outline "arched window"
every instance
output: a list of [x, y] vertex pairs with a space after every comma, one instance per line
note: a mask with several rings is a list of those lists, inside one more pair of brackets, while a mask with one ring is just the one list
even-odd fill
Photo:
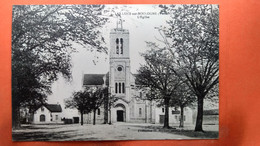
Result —
[[119, 46], [116, 46], [116, 54], [119, 54]]
[[55, 115], [55, 119], [57, 122], [58, 118], [58, 115]]
[[122, 93], [125, 93], [125, 85], [126, 84], [122, 83]]
[[100, 109], [98, 107], [97, 114], [98, 115], [100, 115]]
[[121, 93], [121, 83], [119, 83], [119, 93]]
[[123, 54], [123, 40], [124, 39], [120, 38], [120, 44], [121, 50], [121, 54]]
[[41, 114], [43, 115], [40, 115], [40, 122], [44, 122], [45, 120], [45, 115]]
[[119, 54], [119, 39], [117, 37], [116, 42], [116, 54]]
[[142, 108], [139, 108], [139, 115], [141, 118], [142, 114]]
[[115, 83], [115, 93], [119, 92], [118, 91], [118, 85], [119, 84]]

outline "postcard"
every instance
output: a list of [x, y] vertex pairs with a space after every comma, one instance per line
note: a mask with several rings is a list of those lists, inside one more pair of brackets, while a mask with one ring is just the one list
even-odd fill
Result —
[[217, 139], [219, 131], [219, 88], [219, 5], [13, 5], [12, 26], [12, 135], [13, 141], [71, 141], [128, 140], [200, 139]]

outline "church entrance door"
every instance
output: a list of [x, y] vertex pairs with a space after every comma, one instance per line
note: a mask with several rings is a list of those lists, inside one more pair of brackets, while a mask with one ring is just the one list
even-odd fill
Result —
[[117, 121], [120, 122], [124, 122], [124, 111], [122, 110], [117, 110]]

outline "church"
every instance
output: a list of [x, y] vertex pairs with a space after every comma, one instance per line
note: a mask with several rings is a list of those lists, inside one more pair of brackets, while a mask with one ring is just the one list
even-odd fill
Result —
[[[147, 95], [136, 87], [138, 86], [135, 82], [135, 74], [132, 74], [130, 70], [131, 66], [129, 42], [130, 40], [129, 35], [129, 31], [121, 27], [113, 28], [110, 32], [110, 43], [109, 66], [109, 72], [106, 74], [84, 74], [83, 79], [83, 87], [89, 86], [90, 87], [96, 86], [103, 87], [108, 87], [110, 94], [116, 96], [118, 99], [111, 108], [110, 112], [106, 114], [108, 114], [108, 121], [112, 123], [120, 122], [141, 123], [163, 123], [165, 111], [164, 107], [158, 107], [155, 101], [145, 100]], [[169, 123], [179, 123], [180, 111], [174, 108], [169, 108]], [[96, 115], [96, 123], [104, 123], [104, 118], [105, 114], [104, 105], [97, 110]], [[184, 115], [184, 123], [189, 124], [193, 124], [192, 111], [190, 108], [185, 108]], [[84, 116], [84, 123], [91, 124], [93, 121], [93, 113], [89, 113]]]

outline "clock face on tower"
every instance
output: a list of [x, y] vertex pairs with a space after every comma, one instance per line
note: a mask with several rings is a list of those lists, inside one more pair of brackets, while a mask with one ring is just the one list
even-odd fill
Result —
[[121, 66], [117, 67], [117, 70], [120, 72], [123, 70]]

